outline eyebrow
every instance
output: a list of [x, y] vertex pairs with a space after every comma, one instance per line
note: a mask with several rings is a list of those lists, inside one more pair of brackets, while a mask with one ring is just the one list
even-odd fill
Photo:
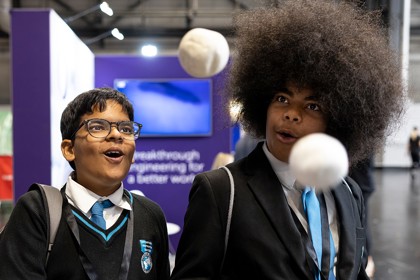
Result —
[[307, 97], [306, 96], [305, 100], [309, 100], [318, 101], [319, 99], [320, 98], [315, 95], [311, 95]]
[[[295, 93], [291, 91], [286, 87], [281, 87], [283, 88], [279, 88], [277, 94], [280, 93], [282, 93], [286, 94], [290, 96], [294, 96], [295, 94]], [[305, 100], [309, 100], [318, 101], [319, 99], [320, 98], [315, 95], [312, 95], [305, 97]]]

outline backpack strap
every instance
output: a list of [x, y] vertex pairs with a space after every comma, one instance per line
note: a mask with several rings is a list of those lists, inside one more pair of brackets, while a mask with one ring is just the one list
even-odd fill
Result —
[[[353, 196], [354, 200], [353, 201], [353, 206], [355, 210], [358, 214], [359, 218], [356, 222], [356, 226], [366, 228], [367, 223], [363, 199], [363, 195], [359, 186], [352, 178], [347, 176], [346, 178], [342, 180], [345, 185], [346, 185], [350, 192]], [[361, 261], [361, 266], [359, 267], [359, 271], [362, 265], [366, 266], [367, 262], [368, 253], [370, 253], [365, 250], [365, 244], [362, 248]]]
[[366, 224], [366, 218], [363, 214], [365, 210], [364, 211], [364, 206], [362, 200], [363, 199], [362, 194], [358, 195], [352, 190], [356, 186], [360, 189], [359, 185], [350, 177], [346, 176], [348, 177], [341, 179], [344, 184], [348, 189], [355, 199], [356, 203], [356, 208], [358, 212], [360, 219], [360, 224], [356, 225], [358, 226], [363, 226], [363, 228]]
[[230, 185], [230, 191], [229, 204], [228, 211], [226, 228], [225, 237], [225, 243], [224, 252], [221, 264], [220, 271], [221, 272], [224, 262], [226, 255], [227, 248], [228, 244], [230, 229], [231, 222], [234, 203], [235, 188], [234, 181], [233, 177], [230, 171], [227, 167], [223, 166], [224, 167], [220, 167], [220, 168], [225, 170], [227, 173], [229, 177]]
[[47, 241], [48, 239], [47, 253], [45, 265], [47, 264], [49, 256], [53, 246], [56, 234], [58, 229], [62, 214], [62, 210], [63, 200], [60, 190], [54, 187], [41, 184], [35, 183], [30, 186], [29, 190], [35, 190], [37, 189], [41, 191], [42, 196], [45, 203], [45, 207], [47, 218]]

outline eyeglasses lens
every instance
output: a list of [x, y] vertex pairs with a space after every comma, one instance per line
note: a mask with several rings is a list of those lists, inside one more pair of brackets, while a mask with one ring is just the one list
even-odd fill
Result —
[[94, 119], [87, 122], [87, 128], [90, 135], [97, 138], [106, 138], [110, 134], [111, 130], [112, 124], [116, 125], [118, 130], [121, 134], [124, 139], [129, 140], [134, 140], [138, 138], [140, 130], [140, 125], [134, 122], [130, 121], [126, 121], [115, 123], [111, 123], [106, 120], [98, 119]]

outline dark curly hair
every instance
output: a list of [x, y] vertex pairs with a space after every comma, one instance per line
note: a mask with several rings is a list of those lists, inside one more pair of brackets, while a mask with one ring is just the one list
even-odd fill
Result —
[[98, 110], [101, 112], [105, 111], [107, 106], [107, 100], [113, 100], [122, 106], [123, 110], [128, 116], [131, 121], [133, 121], [134, 115], [134, 111], [131, 103], [124, 94], [112, 88], [103, 87], [105, 88], [96, 88], [82, 93], [69, 103], [63, 112], [61, 118], [60, 131], [61, 129], [62, 139], [67, 139], [74, 140], [74, 134], [79, 127], [81, 122], [81, 117], [86, 114], [93, 114], [94, 109]]
[[244, 12], [235, 17], [234, 25], [236, 33], [235, 50], [232, 60], [232, 66], [229, 76], [228, 90], [231, 100], [242, 105], [238, 118], [244, 129], [257, 137], [265, 138], [267, 109], [277, 90], [284, 87], [286, 83], [292, 81], [301, 86], [310, 87], [318, 97], [327, 119], [327, 133], [341, 141], [347, 149], [351, 163], [355, 163], [370, 154], [383, 143], [384, 138], [391, 129], [391, 124], [397, 123], [404, 109], [405, 97], [401, 74], [401, 67], [396, 56], [389, 46], [385, 28], [381, 24], [379, 12], [368, 12], [349, 3], [321, 0], [287, 0], [277, 7], [261, 8]]

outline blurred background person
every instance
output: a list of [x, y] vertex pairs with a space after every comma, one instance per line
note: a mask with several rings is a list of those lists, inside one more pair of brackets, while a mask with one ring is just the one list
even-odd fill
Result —
[[217, 169], [230, 163], [234, 161], [234, 158], [232, 154], [228, 153], [219, 152], [214, 159], [211, 168], [211, 170]]
[[408, 151], [410, 154], [412, 162], [411, 169], [411, 175], [414, 176], [414, 170], [419, 167], [420, 157], [419, 152], [420, 154], [420, 135], [419, 135], [417, 127], [415, 125], [412, 130], [410, 134], [408, 146]]

